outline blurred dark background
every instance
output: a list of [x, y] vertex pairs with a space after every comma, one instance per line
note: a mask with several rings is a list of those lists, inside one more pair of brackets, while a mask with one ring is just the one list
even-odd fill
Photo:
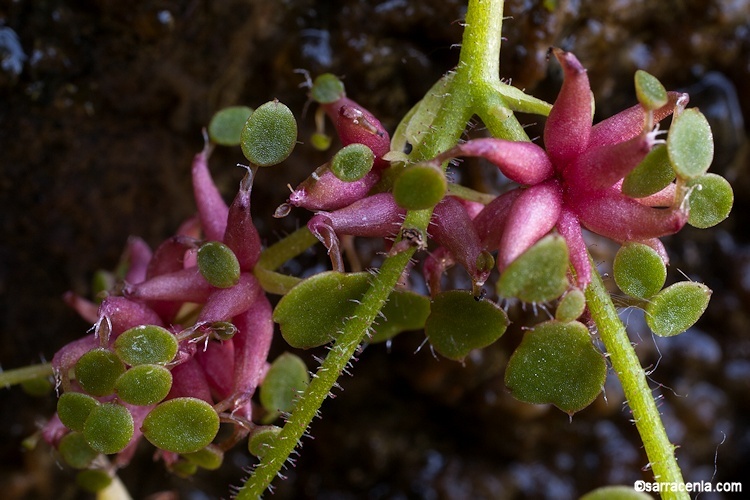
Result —
[[[138, 235], [155, 246], [194, 211], [189, 175], [191, 158], [202, 146], [201, 130], [216, 110], [231, 104], [259, 105], [274, 97], [286, 103], [300, 118], [302, 144], [282, 167], [261, 172], [252, 196], [258, 226], [270, 244], [305, 221], [299, 212], [279, 222], [269, 217], [288, 190], [328, 157], [305, 144], [313, 125], [298, 69], [342, 75], [349, 95], [371, 109], [391, 129], [437, 78], [456, 64], [465, 2], [456, 0], [317, 1], [205, 0], [90, 1], [0, 0], [0, 10], [0, 365], [7, 370], [49, 359], [60, 346], [84, 334], [89, 326], [64, 305], [60, 296], [68, 289], [86, 295], [94, 270], [115, 267], [128, 235]], [[713, 125], [717, 149], [713, 171], [727, 177], [735, 188], [735, 208], [729, 220], [708, 231], [687, 230], [666, 240], [672, 259], [670, 281], [682, 279], [680, 271], [715, 290], [708, 312], [697, 326], [679, 337], [654, 342], [636, 311], [625, 314], [644, 365], [658, 365], [651, 378], [686, 480], [740, 481], [750, 463], [750, 257], [747, 123], [750, 118], [750, 0], [508, 0], [501, 69], [504, 78], [546, 100], [554, 101], [561, 77], [545, 56], [550, 45], [574, 51], [590, 74], [599, 120], [635, 102], [632, 75], [640, 67], [659, 77], [669, 89], [686, 89]], [[421, 335], [405, 333], [390, 346], [374, 345], [364, 351], [338, 397], [327, 402], [286, 481], [278, 483], [274, 498], [412, 498], [416, 499], [515, 498], [572, 498], [598, 486], [650, 478], [646, 459], [615, 379], [607, 381], [606, 396], [570, 419], [562, 411], [516, 403], [503, 388], [503, 369], [522, 332], [517, 327], [492, 347], [460, 364], [434, 359], [426, 348], [415, 354]], [[45, 445], [24, 454], [20, 442], [54, 411], [54, 397], [33, 398], [16, 387], [0, 392], [0, 490], [3, 498], [86, 498]], [[226, 498], [251, 461], [241, 450], [228, 457], [220, 473], [201, 473], [186, 482], [168, 475], [147, 446], [121, 475], [135, 499], [168, 491], [183, 499]], [[241, 178], [239, 150], [216, 151], [211, 170], [228, 199]], [[485, 169], [469, 168], [465, 181], [484, 186], [494, 178]], [[612, 245], [592, 241], [599, 259], [611, 259]]]

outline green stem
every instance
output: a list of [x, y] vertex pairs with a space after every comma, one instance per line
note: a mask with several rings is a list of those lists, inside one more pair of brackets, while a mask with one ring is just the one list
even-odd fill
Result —
[[[345, 323], [343, 330], [278, 436], [274, 446], [267, 451], [251, 476], [238, 492], [237, 500], [259, 498], [278, 474], [336, 383], [341, 373], [345, 371], [402, 274], [416, 249], [411, 249], [387, 258], [372, 281], [372, 285], [362, 298], [352, 318]], [[470, 0], [467, 13], [467, 21], [456, 78], [457, 82], [429, 129], [425, 131], [425, 139], [411, 152], [411, 157], [418, 160], [431, 158], [455, 144], [459, 138], [472, 114], [475, 100], [472, 93], [472, 84], [498, 82], [499, 56], [502, 22], [503, 0]], [[407, 212], [404, 226], [425, 232], [431, 216], [431, 210]], [[262, 260], [263, 267], [271, 268], [270, 263]]]
[[[646, 453], [656, 481], [682, 485], [683, 478], [674, 454], [675, 446], [670, 443], [642, 367], [615, 307], [598, 273], [594, 270], [591, 282], [586, 290], [587, 304], [609, 356], [612, 366], [620, 381], [632, 413], [634, 422], [643, 442]], [[662, 499], [689, 499], [687, 492], [662, 492]]]
[[53, 369], [51, 363], [47, 363], [43, 364], [35, 365], [0, 372], [0, 387], [4, 386], [7, 387], [28, 381], [53, 375]]

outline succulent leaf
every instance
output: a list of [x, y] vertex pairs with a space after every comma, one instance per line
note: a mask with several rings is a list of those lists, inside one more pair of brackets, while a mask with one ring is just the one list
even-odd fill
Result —
[[220, 423], [219, 416], [211, 405], [204, 401], [189, 397], [180, 397], [163, 402], [156, 406], [144, 419], [141, 430], [148, 441], [160, 449], [182, 454], [196, 452], [209, 445], [218, 432]]
[[271, 365], [260, 387], [260, 403], [269, 413], [268, 417], [264, 419], [264, 423], [270, 423], [282, 412], [291, 412], [300, 393], [306, 389], [310, 380], [307, 368], [302, 359], [291, 353], [286, 352], [279, 356]]
[[129, 369], [118, 378], [115, 384], [115, 391], [120, 399], [129, 404], [140, 406], [146, 406], [158, 403], [164, 399], [168, 394], [172, 385], [172, 375], [170, 371], [163, 366], [155, 364], [140, 364]]
[[104, 403], [92, 409], [84, 425], [83, 434], [91, 448], [103, 454], [113, 454], [122, 451], [129, 443], [134, 433], [134, 423], [132, 415], [128, 409], [118, 403]]
[[241, 134], [241, 147], [244, 155], [252, 164], [263, 167], [275, 165], [285, 160], [291, 153], [297, 141], [297, 124], [293, 114], [286, 105], [275, 100], [266, 103], [257, 108], [247, 120]]
[[65, 435], [60, 441], [58, 448], [59, 453], [64, 461], [73, 468], [82, 469], [88, 467], [94, 459], [98, 456], [99, 452], [90, 447], [82, 432], [72, 432]]
[[444, 174], [440, 168], [430, 164], [423, 163], [406, 167], [395, 180], [393, 188], [393, 196], [399, 206], [408, 210], [416, 210], [433, 208], [443, 198], [447, 190], [447, 181]]
[[639, 164], [626, 176], [622, 185], [622, 192], [627, 195], [636, 198], [643, 198], [657, 193], [669, 185], [675, 179], [675, 174], [668, 157], [667, 147], [664, 145], [658, 145], [653, 148]]
[[659, 255], [653, 248], [641, 243], [630, 242], [621, 247], [615, 257], [613, 264], [613, 272], [616, 284], [623, 292], [632, 297], [644, 299], [651, 297], [660, 291], [664, 285], [667, 273], [665, 263]]
[[372, 168], [374, 164], [374, 155], [371, 149], [367, 145], [355, 143], [344, 147], [335, 154], [331, 162], [330, 169], [338, 179], [348, 182], [352, 182], [363, 178]]
[[113, 393], [115, 382], [120, 375], [125, 371], [125, 366], [113, 351], [102, 348], [98, 348], [85, 353], [77, 362], [75, 366], [75, 376], [82, 388], [88, 393], [94, 396], [105, 396]]
[[178, 350], [178, 342], [175, 336], [164, 328], [154, 325], [141, 325], [123, 332], [115, 341], [113, 347], [116, 354], [126, 364], [132, 366], [143, 364], [166, 364], [173, 360]]
[[225, 146], [236, 146], [240, 144], [240, 136], [245, 124], [250, 116], [254, 112], [251, 108], [244, 106], [232, 106], [223, 109], [214, 114], [209, 123], [208, 130], [208, 134], [211, 141], [217, 144]]
[[517, 399], [534, 404], [553, 404], [567, 413], [572, 414], [588, 406], [602, 390], [606, 373], [606, 364], [603, 356], [593, 345], [587, 327], [578, 321], [564, 323], [549, 321], [536, 326], [533, 330], [524, 334], [523, 340], [511, 357], [505, 373], [505, 383]]
[[75, 392], [65, 392], [59, 397], [57, 405], [57, 410], [58, 416], [63, 424], [68, 428], [74, 431], [82, 431], [86, 420], [93, 409], [97, 407], [100, 403], [92, 397], [86, 394]]
[[686, 179], [694, 179], [704, 174], [709, 168], [714, 156], [714, 147], [713, 136], [708, 122], [704, 115], [695, 107], [684, 111], [674, 120], [667, 138], [667, 148], [670, 161], [678, 177]]
[[560, 300], [557, 306], [555, 314], [555, 320], [562, 322], [567, 322], [574, 321], [582, 315], [586, 306], [586, 300], [583, 291], [577, 288], [573, 288], [565, 293]]
[[509, 323], [507, 316], [504, 311], [491, 301], [477, 299], [470, 292], [461, 290], [450, 290], [439, 294], [433, 298], [430, 313], [425, 324], [425, 333], [432, 346], [438, 353], [447, 358], [459, 361], [463, 360], [471, 350], [484, 348], [493, 343], [503, 335]]
[[423, 295], [409, 291], [395, 290], [391, 294], [387, 302], [381, 311], [384, 317], [378, 320], [377, 324], [373, 324], [374, 332], [369, 341], [373, 343], [383, 342], [392, 338], [403, 331], [419, 330], [423, 328], [430, 311], [430, 300]]
[[696, 323], [707, 308], [712, 291], [703, 284], [694, 282], [678, 282], [666, 288], [650, 299], [646, 309], [646, 322], [655, 334], [664, 337], [676, 335], [685, 331]]
[[497, 285], [498, 294], [507, 298], [515, 297], [527, 302], [544, 302], [552, 300], [560, 296], [568, 287], [567, 275], [569, 256], [567, 246], [563, 238], [557, 235], [550, 235], [539, 241], [509, 265], [501, 275]]
[[688, 199], [690, 209], [688, 218], [688, 222], [691, 226], [703, 229], [712, 227], [727, 218], [733, 206], [734, 194], [731, 186], [727, 180], [716, 174], [708, 173], [688, 182], [688, 187], [694, 188], [691, 192]]
[[667, 104], [668, 100], [668, 95], [666, 90], [656, 77], [642, 70], [637, 70], [635, 74], [635, 89], [638, 100], [646, 109], [651, 110], [658, 109]]

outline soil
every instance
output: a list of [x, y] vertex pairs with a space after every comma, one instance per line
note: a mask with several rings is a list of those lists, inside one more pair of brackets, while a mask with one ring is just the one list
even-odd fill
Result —
[[[342, 75], [350, 95], [376, 113], [390, 130], [437, 78], [456, 65], [465, 6], [462, 0], [210, 1], [7, 0], [0, 3], [0, 289], [0, 363], [6, 370], [49, 359], [60, 346], [85, 334], [89, 326], [66, 307], [60, 296], [69, 289], [86, 296], [93, 271], [115, 267], [127, 237], [136, 234], [155, 246], [194, 211], [189, 175], [192, 156], [203, 147], [201, 131], [214, 111], [231, 104], [259, 105], [276, 97], [300, 115], [301, 138], [309, 137], [313, 123], [299, 69]], [[708, 312], [697, 326], [677, 338], [653, 341], [636, 311], [625, 316], [645, 366], [658, 365], [651, 378], [686, 480], [741, 481], [750, 460], [750, 226], [750, 160], [745, 123], [750, 122], [750, 1], [746, 0], [537, 0], [507, 1], [501, 69], [504, 78], [546, 100], [553, 101], [562, 77], [546, 60], [550, 45], [574, 51], [589, 72], [600, 119], [634, 102], [632, 75], [640, 67], [659, 77], [669, 89], [687, 89], [714, 128], [717, 152], [713, 170], [732, 181], [736, 196], [732, 217], [711, 231], [688, 230], [666, 240], [672, 260], [670, 280], [682, 279], [681, 272], [715, 290]], [[391, 346], [372, 345], [363, 352], [337, 398], [327, 401], [286, 481], [278, 481], [274, 498], [441, 498], [572, 498], [604, 484], [628, 484], [649, 476], [646, 459], [616, 380], [610, 376], [604, 397], [572, 418], [553, 408], [525, 405], [512, 399], [503, 385], [503, 370], [520, 330], [462, 364], [434, 359], [417, 333], [396, 338]], [[23, 453], [20, 442], [54, 411], [54, 397], [34, 398], [16, 388], [0, 391], [1, 455], [0, 490], [5, 498], [88, 498], [74, 486], [72, 471], [59, 468], [47, 446]], [[202, 472], [186, 482], [152, 464], [147, 446], [121, 475], [134, 498], [226, 498], [252, 462], [245, 452], [232, 453], [219, 473]], [[283, 167], [262, 172], [253, 193], [258, 227], [270, 243], [305, 221], [302, 212], [278, 221], [269, 216], [293, 186], [327, 157], [302, 143]], [[226, 150], [212, 156], [212, 172], [229, 199], [242, 175], [240, 151]], [[594, 241], [596, 251], [611, 257], [611, 246]], [[469, 176], [477, 183], [493, 181], [485, 172]], [[704, 493], [703, 500], [723, 497]]]

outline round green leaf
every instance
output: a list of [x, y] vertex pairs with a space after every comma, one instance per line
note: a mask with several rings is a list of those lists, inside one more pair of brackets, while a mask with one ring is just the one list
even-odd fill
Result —
[[61, 395], [57, 404], [57, 410], [58, 416], [63, 424], [68, 428], [74, 431], [82, 431], [86, 420], [93, 409], [99, 406], [99, 402], [92, 397], [86, 394], [75, 392], [66, 392]]
[[598, 488], [582, 496], [579, 500], [653, 500], [653, 497], [644, 492], [635, 491], [632, 486], [626, 486], [607, 486]]
[[678, 282], [666, 288], [650, 299], [646, 309], [646, 322], [656, 335], [667, 337], [682, 333], [695, 324], [707, 308], [712, 291], [702, 283], [688, 282]]
[[291, 154], [297, 139], [297, 123], [290, 109], [282, 103], [275, 100], [266, 103], [257, 108], [247, 120], [241, 134], [241, 147], [244, 155], [252, 164], [263, 167], [275, 165], [282, 162]]
[[213, 115], [208, 127], [208, 132], [210, 140], [217, 144], [227, 146], [236, 146], [240, 144], [240, 136], [245, 124], [253, 111], [251, 108], [244, 106], [233, 106], [222, 109]]
[[97, 451], [90, 447], [84, 435], [80, 432], [71, 432], [62, 437], [59, 443], [58, 450], [63, 460], [69, 465], [74, 468], [81, 469], [88, 467], [91, 463], [99, 454]]
[[387, 302], [381, 311], [382, 315], [373, 326], [374, 332], [370, 339], [372, 343], [382, 342], [392, 338], [402, 332], [422, 329], [430, 312], [430, 300], [426, 296], [409, 291], [394, 290], [391, 294]]
[[593, 345], [587, 327], [577, 321], [562, 323], [555, 321], [549, 321], [536, 326], [533, 330], [524, 334], [523, 340], [511, 357], [505, 373], [505, 383], [515, 397], [522, 401], [535, 404], [544, 404], [551, 403], [567, 413], [572, 414], [588, 406], [602, 390], [607, 370], [604, 357]]
[[733, 205], [734, 197], [732, 188], [728, 181], [719, 175], [709, 173], [688, 182], [688, 186], [694, 188], [691, 192], [688, 199], [689, 205], [689, 211], [688, 224], [694, 227], [701, 228], [713, 227], [728, 217]]
[[83, 434], [91, 448], [103, 454], [111, 454], [120, 452], [128, 445], [134, 433], [134, 423], [131, 413], [124, 406], [114, 403], [105, 403], [98, 406], [91, 411], [84, 425]]
[[331, 136], [327, 135], [324, 133], [316, 132], [311, 135], [310, 142], [315, 149], [319, 151], [325, 151], [331, 146], [332, 140]]
[[170, 371], [162, 365], [150, 364], [141, 364], [133, 367], [121, 375], [117, 380], [115, 386], [115, 390], [119, 398], [123, 401], [132, 405], [145, 406], [151, 405], [162, 401], [168, 394], [172, 385], [172, 375]]
[[625, 293], [633, 297], [644, 299], [651, 297], [660, 291], [665, 283], [667, 271], [663, 260], [653, 248], [641, 243], [630, 242], [622, 246], [616, 254], [613, 264], [613, 272], [616, 284]]
[[253, 455], [259, 458], [263, 457], [269, 448], [273, 446], [274, 442], [281, 430], [281, 428], [276, 426], [259, 426], [254, 429], [248, 440], [248, 451]]
[[144, 420], [141, 430], [148, 441], [160, 449], [182, 454], [196, 452], [206, 447], [218, 433], [220, 422], [219, 416], [212, 406], [203, 400], [187, 397], [182, 397], [169, 400], [158, 405], [148, 414]]
[[198, 451], [184, 454], [182, 456], [192, 463], [206, 470], [217, 470], [222, 464], [224, 456], [223, 451], [215, 445], [211, 444]]
[[674, 120], [667, 138], [667, 149], [671, 163], [678, 177], [686, 179], [693, 179], [702, 175], [707, 171], [713, 159], [714, 151], [714, 145], [712, 133], [708, 122], [704, 115], [695, 107], [684, 111]]
[[269, 369], [260, 387], [259, 397], [261, 404], [269, 413], [268, 417], [264, 419], [264, 423], [269, 423], [276, 419], [279, 413], [292, 411], [300, 393], [306, 389], [309, 384], [310, 380], [306, 365], [299, 357], [291, 353], [286, 352], [276, 358]]
[[460, 361], [464, 359], [471, 350], [483, 348], [493, 343], [503, 335], [509, 323], [507, 316], [504, 311], [491, 301], [476, 299], [470, 292], [461, 290], [452, 290], [438, 294], [432, 301], [430, 313], [425, 324], [425, 332], [433, 348], [440, 354], [447, 358]]
[[237, 284], [240, 277], [240, 265], [236, 256], [232, 250], [225, 244], [217, 241], [213, 241], [203, 244], [199, 249], [197, 255], [197, 263], [200, 272], [206, 280], [213, 286], [219, 288], [228, 288]]
[[175, 336], [164, 328], [154, 325], [139, 325], [124, 332], [114, 341], [114, 351], [125, 364], [132, 366], [143, 364], [167, 364], [173, 360], [178, 350], [178, 342]]
[[345, 96], [345, 90], [344, 85], [340, 79], [334, 75], [329, 73], [319, 75], [314, 81], [311, 91], [311, 96], [313, 100], [321, 104], [328, 104], [337, 101]]
[[586, 303], [585, 295], [582, 290], [575, 288], [565, 293], [559, 302], [555, 314], [555, 319], [562, 322], [574, 321], [582, 315], [585, 309]]
[[344, 147], [335, 154], [331, 162], [330, 169], [338, 179], [347, 182], [353, 182], [362, 178], [372, 169], [374, 162], [374, 155], [371, 149], [364, 144], [354, 143]]
[[294, 287], [280, 300], [273, 313], [273, 320], [279, 324], [282, 336], [290, 346], [303, 349], [320, 346], [330, 342], [336, 337], [346, 318], [350, 317], [353, 313], [358, 301], [369, 287], [369, 273], [341, 273], [332, 271], [317, 274], [304, 280]]
[[637, 70], [635, 74], [635, 87], [637, 99], [643, 107], [649, 110], [654, 110], [660, 108], [668, 103], [668, 98], [667, 91], [657, 78], [643, 70]]
[[98, 348], [85, 353], [77, 362], [75, 366], [75, 376], [82, 388], [88, 393], [94, 396], [105, 396], [113, 393], [115, 381], [125, 370], [125, 366], [115, 353], [107, 349], [102, 348]]
[[641, 198], [652, 195], [660, 191], [669, 185], [675, 179], [675, 174], [669, 159], [666, 145], [660, 144], [653, 148], [646, 156], [637, 167], [626, 176], [622, 185], [622, 192], [627, 195], [636, 198]]
[[544, 302], [556, 299], [568, 288], [567, 272], [568, 268], [568, 250], [564, 239], [558, 235], [549, 235], [542, 239], [512, 262], [501, 275], [497, 285], [497, 290], [500, 295], [507, 298], [514, 297], [526, 302]]
[[36, 397], [45, 397], [51, 392], [53, 385], [48, 377], [39, 377], [22, 381], [21, 384], [22, 390], [28, 395]]
[[198, 465], [188, 460], [178, 460], [170, 465], [169, 468], [170, 472], [181, 478], [188, 478], [196, 474], [198, 470]]
[[440, 168], [430, 164], [423, 163], [413, 165], [404, 169], [394, 181], [393, 196], [398, 205], [408, 210], [428, 209], [434, 207], [444, 197], [447, 190], [447, 181], [443, 172]]
[[112, 478], [106, 471], [99, 469], [87, 469], [79, 472], [76, 476], [76, 484], [83, 489], [92, 493], [96, 493], [108, 487], [112, 482]]

